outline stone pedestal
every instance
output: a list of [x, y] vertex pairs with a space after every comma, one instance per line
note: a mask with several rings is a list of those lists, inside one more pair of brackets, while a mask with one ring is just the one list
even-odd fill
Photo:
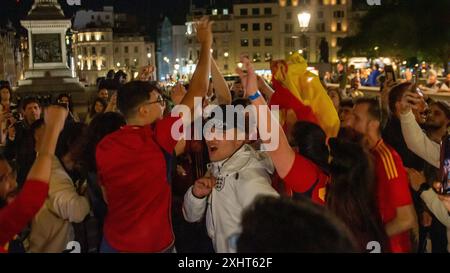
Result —
[[24, 80], [19, 81], [19, 86], [16, 91], [20, 95], [42, 94], [43, 93], [52, 95], [53, 97], [60, 93], [71, 93], [73, 98], [77, 101], [84, 97], [84, 88], [80, 83], [78, 78], [74, 76], [67, 64], [66, 32], [71, 26], [71, 20], [65, 18], [65, 16], [60, 6], [56, 0], [35, 0], [34, 4], [27, 17], [21, 21], [21, 25], [28, 30], [29, 54], [29, 66], [24, 74]]

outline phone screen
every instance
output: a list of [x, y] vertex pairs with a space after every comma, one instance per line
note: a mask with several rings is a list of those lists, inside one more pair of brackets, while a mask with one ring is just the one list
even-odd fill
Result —
[[385, 68], [386, 80], [390, 80], [394, 82], [396, 81], [395, 74], [392, 66], [391, 65], [387, 65]]
[[450, 194], [450, 136], [446, 136], [442, 142], [441, 147], [441, 171], [442, 179], [441, 177], [442, 184], [442, 188], [441, 193], [444, 194]]

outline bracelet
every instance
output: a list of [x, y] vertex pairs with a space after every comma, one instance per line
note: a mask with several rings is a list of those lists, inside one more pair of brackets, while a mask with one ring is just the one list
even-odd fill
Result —
[[417, 195], [420, 197], [421, 194], [425, 191], [429, 190], [431, 188], [429, 184], [425, 182], [426, 183], [421, 184], [421, 185], [418, 191], [417, 190]]
[[256, 91], [256, 93], [252, 95], [248, 96], [248, 97], [250, 101], [254, 101], [260, 97], [261, 97], [261, 93], [258, 91]]

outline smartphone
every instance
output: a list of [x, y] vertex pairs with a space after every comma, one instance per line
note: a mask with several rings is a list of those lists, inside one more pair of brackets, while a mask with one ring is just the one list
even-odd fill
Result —
[[386, 65], [384, 69], [385, 70], [386, 80], [390, 80], [394, 82], [396, 81], [395, 73], [392, 65]]
[[441, 179], [442, 185], [441, 194], [450, 195], [450, 135], [449, 135], [445, 137], [444, 138], [441, 144], [441, 160], [440, 169]]

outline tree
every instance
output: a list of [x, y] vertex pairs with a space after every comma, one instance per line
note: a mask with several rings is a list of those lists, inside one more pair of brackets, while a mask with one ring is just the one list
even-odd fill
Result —
[[347, 37], [341, 41], [339, 54], [343, 56], [351, 56], [362, 55], [370, 57], [375, 57], [379, 55], [395, 57], [399, 59], [406, 59], [415, 58], [440, 63], [447, 71], [450, 54], [450, 18], [447, 13], [450, 9], [450, 1], [446, 0], [385, 0], [378, 6], [371, 6], [365, 16], [360, 19], [359, 30], [355, 36]]

